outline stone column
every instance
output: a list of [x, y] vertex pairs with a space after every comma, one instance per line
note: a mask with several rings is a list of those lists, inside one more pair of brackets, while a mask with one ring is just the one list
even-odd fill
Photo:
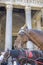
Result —
[[42, 7], [41, 12], [42, 21], [43, 23], [43, 9]]
[[5, 40], [5, 51], [8, 49], [10, 49], [11, 51], [12, 47], [12, 11], [13, 7], [12, 9], [13, 6], [11, 5], [7, 5], [6, 8], [6, 27]]
[[32, 25], [31, 18], [31, 7], [25, 7], [25, 16], [26, 20], [25, 18], [26, 22], [26, 23], [28, 27], [28, 29], [32, 29]]
[[37, 18], [36, 22], [37, 20], [37, 30], [41, 30], [41, 11], [37, 16], [36, 20]]
[[0, 45], [1, 43], [1, 22], [0, 24]]
[[[25, 7], [25, 13], [26, 23], [28, 27], [28, 29], [32, 29], [32, 25], [31, 18], [31, 7]], [[30, 41], [28, 41], [27, 44], [27, 49], [28, 47], [30, 51], [31, 50], [33, 49], [33, 43]]]

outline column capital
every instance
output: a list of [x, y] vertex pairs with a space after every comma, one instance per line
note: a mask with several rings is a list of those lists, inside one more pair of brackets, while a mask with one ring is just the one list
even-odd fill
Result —
[[13, 5], [7, 4], [6, 7], [6, 9], [12, 9], [13, 7]]
[[25, 9], [27, 10], [31, 10], [31, 7], [26, 6]]

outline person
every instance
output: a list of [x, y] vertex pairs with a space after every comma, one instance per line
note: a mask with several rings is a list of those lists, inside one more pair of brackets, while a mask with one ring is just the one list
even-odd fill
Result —
[[3, 61], [5, 52], [1, 52], [0, 59], [0, 63]]
[[3, 65], [7, 65], [7, 64], [4, 60], [4, 58], [5, 52], [1, 52], [0, 59], [0, 64]]
[[7, 65], [9, 63], [5, 61], [4, 61], [0, 64], [3, 65]]
[[0, 60], [0, 64], [3, 65], [7, 65], [8, 63], [6, 59], [7, 57], [5, 59], [6, 53], [7, 52], [1, 52]]

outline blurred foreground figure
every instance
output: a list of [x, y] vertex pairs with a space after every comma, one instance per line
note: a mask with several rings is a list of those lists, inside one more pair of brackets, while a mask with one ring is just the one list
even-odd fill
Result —
[[[18, 65], [23, 65], [27, 63], [30, 63], [31, 65], [35, 65], [36, 64], [35, 61], [40, 61], [40, 63], [37, 63], [37, 65], [42, 65], [42, 64], [40, 64], [41, 62], [43, 62], [43, 59], [42, 58], [43, 58], [43, 52], [42, 51], [36, 51], [36, 50], [29, 51], [25, 49], [15, 49], [15, 50], [10, 50], [5, 52], [3, 57], [1, 61], [1, 65], [7, 65], [7, 61], [10, 56], [12, 57], [12, 61], [10, 62], [15, 63], [14, 61], [16, 61]], [[34, 60], [36, 60], [34, 61]], [[1, 58], [1, 57], [0, 57]], [[16, 59], [16, 60], [15, 60]]]
[[0, 64], [2, 62], [5, 54], [5, 52], [2, 52], [0, 56]]
[[[21, 49], [23, 44], [25, 44], [26, 42], [28, 42], [28, 41], [32, 41], [34, 44], [37, 45], [38, 48], [40, 48], [40, 50], [43, 50], [43, 31], [39, 31], [39, 30], [28, 29], [28, 27], [27, 26], [25, 26], [21, 28], [20, 31], [18, 32], [17, 38], [16, 38], [14, 46], [16, 46], [17, 48], [20, 48], [21, 47]], [[28, 58], [30, 59], [31, 58], [32, 60], [37, 60], [38, 62], [40, 60], [41, 62], [43, 62], [43, 51], [35, 50], [29, 52]], [[40, 62], [38, 64], [43, 65], [43, 63], [42, 64], [40, 64]], [[41, 58], [39, 59], [39, 57]], [[30, 56], [31, 55], [31, 56]], [[42, 61], [41, 60], [42, 60]]]
[[6, 52], [1, 52], [0, 59], [0, 64], [3, 65], [7, 65], [7, 63], [4, 59], [4, 56]]

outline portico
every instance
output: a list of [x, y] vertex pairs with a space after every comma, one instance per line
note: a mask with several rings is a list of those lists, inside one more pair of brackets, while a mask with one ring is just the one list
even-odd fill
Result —
[[[8, 1], [6, 0], [4, 1], [2, 0], [0, 1], [1, 4], [3, 4], [3, 5], [6, 8], [5, 50], [7, 50], [7, 49], [12, 49], [12, 35], [14, 35], [15, 33], [11, 31], [14, 30], [15, 28], [13, 29], [12, 27], [13, 27], [12, 24], [13, 22], [12, 21], [13, 21], [13, 16], [12, 16], [12, 13], [13, 13], [13, 8], [19, 8], [19, 9], [24, 9], [25, 12], [25, 18], [24, 18], [25, 20], [24, 20], [25, 21], [23, 25], [25, 24], [27, 24], [28, 27], [30, 29], [34, 28], [32, 27], [32, 23], [34, 21], [34, 18], [36, 18], [38, 22], [37, 23], [36, 29], [38, 29], [41, 30], [41, 24], [40, 23], [41, 23], [41, 15], [42, 15], [42, 18], [43, 18], [43, 0], [40, 1], [40, 0], [37, 0], [35, 1], [35, 0], [33, 1], [33, 0], [16, 0], [14, 1], [14, 0], [9, 0]], [[36, 14], [33, 17], [31, 16], [32, 13], [31, 12], [34, 9], [35, 10], [36, 9], [38, 11], [40, 10], [41, 11], [41, 15], [40, 14], [39, 12], [38, 15], [39, 17], [36, 16]], [[31, 45], [32, 50], [34, 46], [29, 40], [29, 45]], [[19, 31], [20, 27], [19, 27], [18, 31]], [[28, 43], [27, 45], [29, 49]], [[16, 33], [16, 36], [17, 36], [17, 33]], [[39, 8], [39, 10], [37, 8]], [[0, 29], [0, 30], [2, 30]], [[1, 7], [1, 6], [0, 6]], [[35, 8], [35, 9], [34, 8]], [[40, 15], [40, 16], [39, 15]], [[18, 16], [19, 17], [19, 16]], [[15, 22], [15, 21], [14, 21]], [[16, 23], [17, 24], [17, 23]], [[22, 26], [22, 25], [21, 25]]]

